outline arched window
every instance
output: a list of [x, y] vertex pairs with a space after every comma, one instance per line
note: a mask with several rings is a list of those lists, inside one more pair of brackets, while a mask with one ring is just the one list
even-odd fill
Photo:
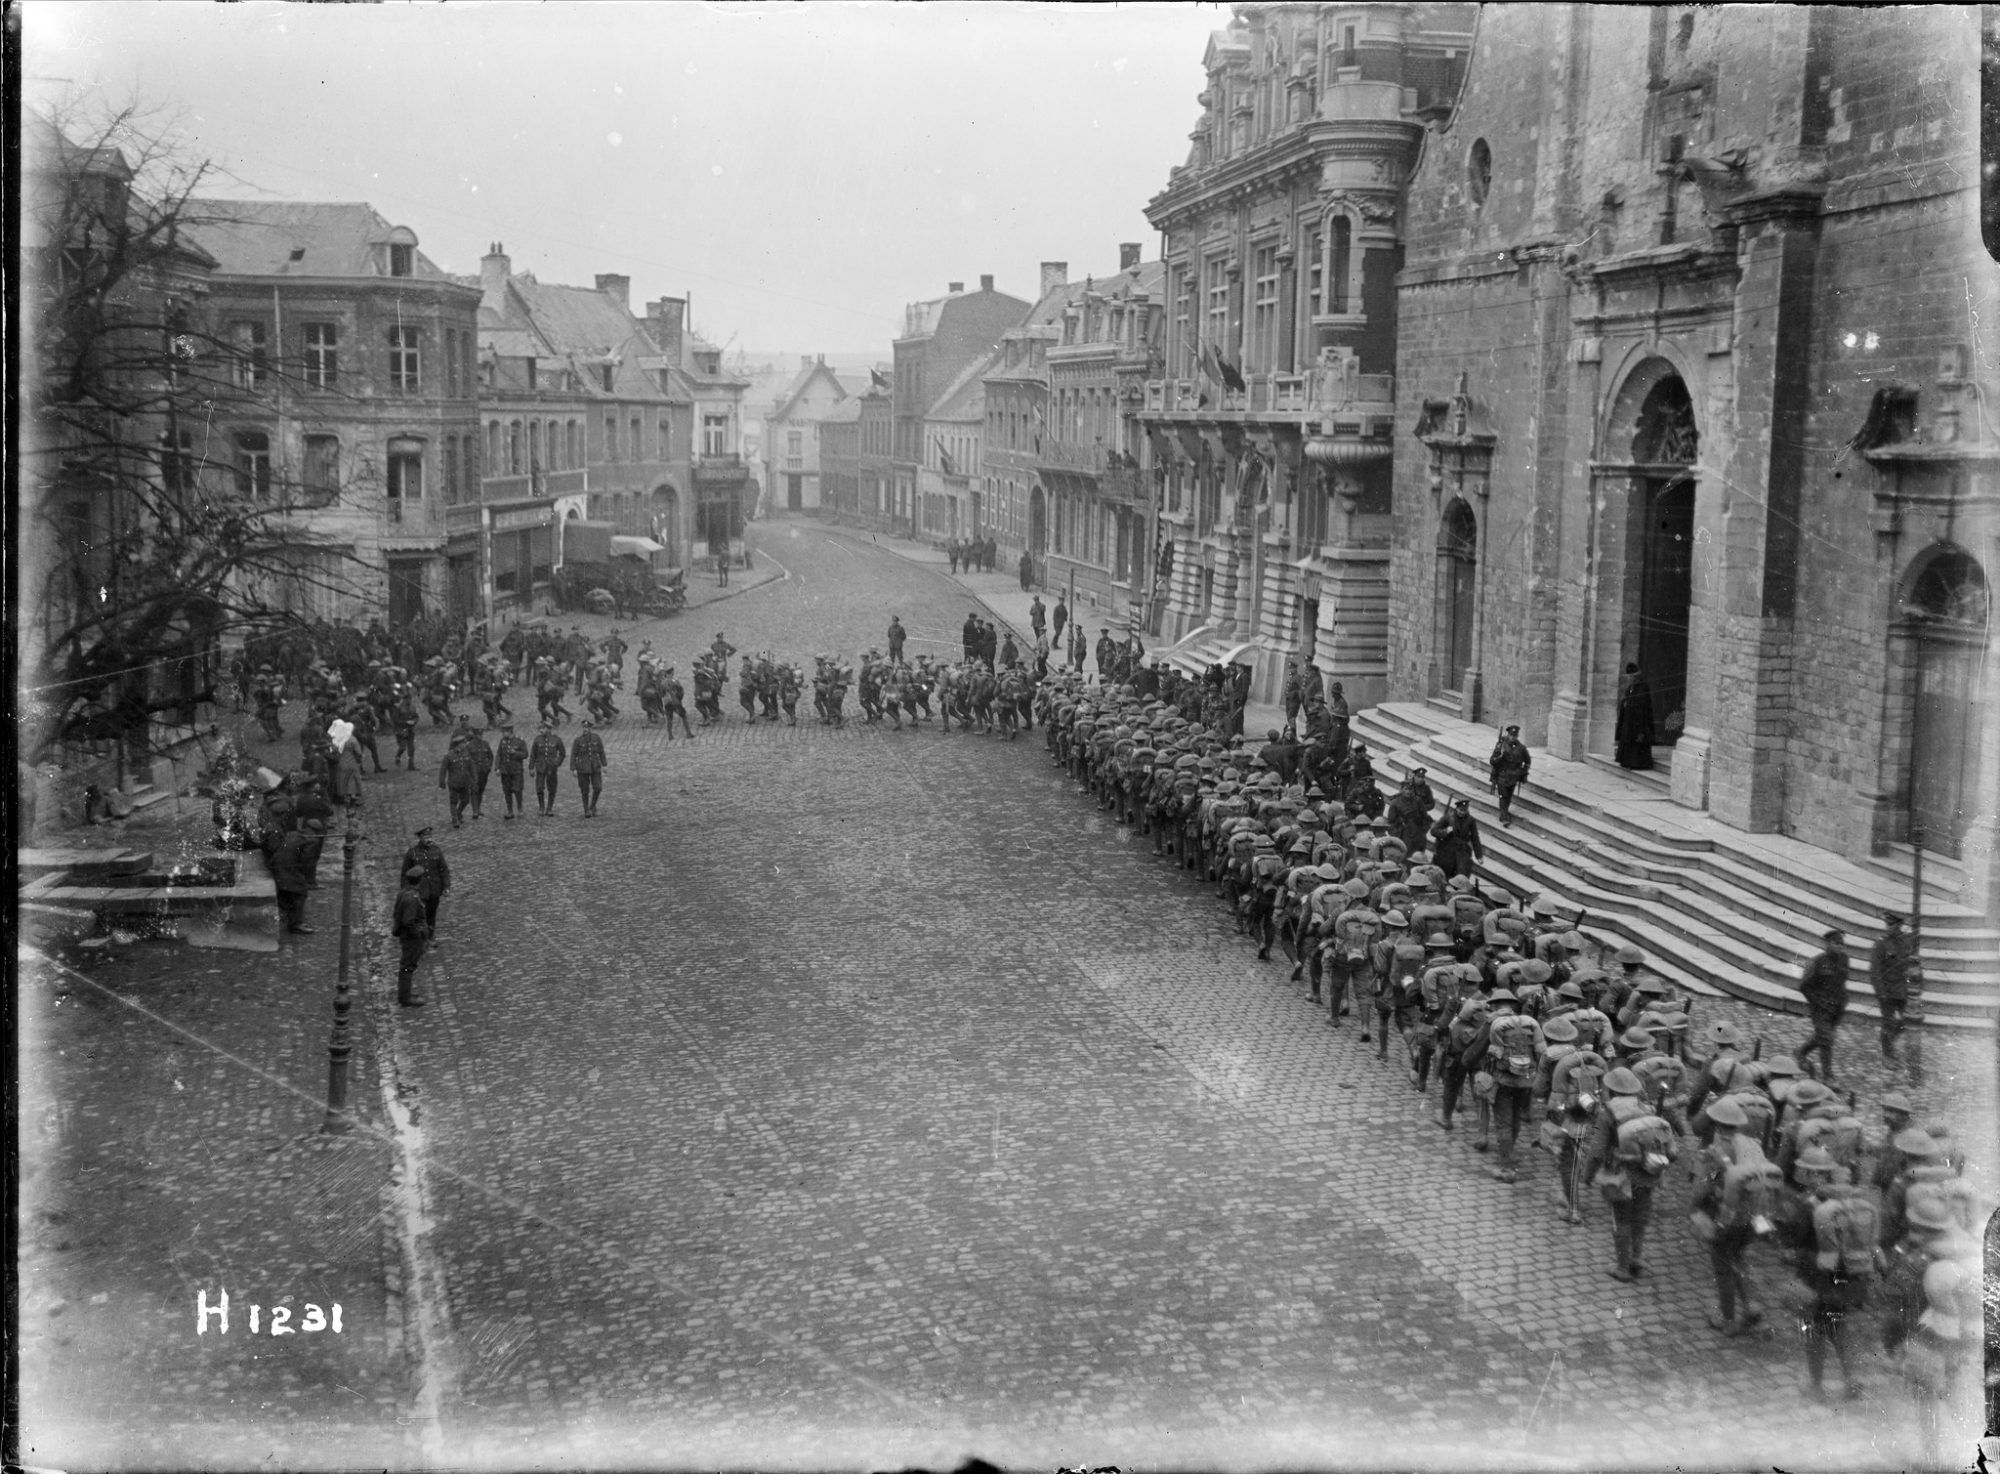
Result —
[[510, 421], [508, 429], [508, 474], [513, 475], [521, 474], [523, 467], [523, 429], [521, 420]]
[[1933, 557], [1912, 582], [1904, 613], [1921, 620], [1958, 626], [1969, 631], [1982, 632], [1987, 628], [1989, 605], [1988, 589], [1983, 571], [1970, 554], [1959, 548], [1947, 548]]

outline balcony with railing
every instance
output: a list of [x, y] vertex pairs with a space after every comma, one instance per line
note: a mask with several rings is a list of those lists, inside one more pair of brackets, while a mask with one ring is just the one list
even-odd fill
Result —
[[[1156, 415], [1202, 415], [1228, 419], [1252, 414], [1295, 421], [1319, 415], [1328, 407], [1315, 401], [1312, 375], [1299, 373], [1250, 375], [1242, 389], [1231, 388], [1214, 379], [1172, 379], [1147, 381], [1143, 412]], [[1394, 412], [1394, 375], [1362, 374], [1333, 382], [1336, 394], [1350, 404], [1356, 413]], [[1363, 410], [1363, 406], [1386, 405], [1389, 410]]]
[[487, 504], [504, 504], [538, 499], [585, 494], [588, 490], [588, 472], [586, 467], [562, 470], [533, 470], [526, 472], [482, 478], [480, 500]]

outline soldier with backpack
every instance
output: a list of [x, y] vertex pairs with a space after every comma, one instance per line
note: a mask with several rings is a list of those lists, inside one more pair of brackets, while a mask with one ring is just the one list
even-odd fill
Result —
[[1825, 1357], [1830, 1346], [1840, 1364], [1845, 1397], [1856, 1401], [1864, 1390], [1856, 1375], [1850, 1320], [1868, 1307], [1870, 1289], [1883, 1266], [1880, 1244], [1880, 1219], [1872, 1200], [1862, 1191], [1839, 1184], [1840, 1166], [1823, 1150], [1815, 1148], [1803, 1153], [1793, 1169], [1804, 1194], [1780, 1230], [1797, 1253], [1798, 1274], [1812, 1296], [1804, 1318], [1806, 1358], [1812, 1399], [1825, 1400]]
[[1629, 1284], [1645, 1273], [1644, 1239], [1651, 1220], [1654, 1195], [1662, 1177], [1680, 1150], [1670, 1124], [1647, 1108], [1638, 1078], [1628, 1069], [1619, 1066], [1604, 1076], [1607, 1105], [1595, 1122], [1588, 1160], [1595, 1169], [1594, 1181], [1609, 1204], [1613, 1215], [1615, 1261], [1610, 1277]]
[[1940, 1258], [1925, 1269], [1922, 1282], [1924, 1306], [1907, 1338], [1901, 1369], [1911, 1388], [1925, 1459], [1931, 1467], [1947, 1468], [1978, 1431], [1963, 1419], [1967, 1401], [1961, 1389], [1978, 1378], [1983, 1336], [1982, 1278], [1976, 1258]]
[[1544, 1121], [1544, 1140], [1555, 1148], [1558, 1180], [1555, 1203], [1558, 1212], [1572, 1225], [1582, 1222], [1583, 1148], [1605, 1106], [1604, 1081], [1609, 1069], [1602, 1055], [1583, 1044], [1573, 1023], [1558, 1017], [1544, 1026], [1545, 1041], [1552, 1041], [1551, 1054], [1559, 1047], [1564, 1050], [1551, 1072]]
[[[1364, 1006], [1358, 996], [1361, 984], [1372, 975], [1370, 952], [1382, 930], [1382, 919], [1366, 904], [1365, 889], [1361, 895], [1345, 892], [1348, 905], [1333, 917], [1329, 938], [1321, 950], [1327, 990], [1330, 1022], [1334, 1027], [1345, 1010], [1350, 985], [1355, 989], [1357, 1006]], [[1364, 1015], [1362, 1038], [1367, 1043], [1369, 1035]], [[1355, 889], [1362, 889], [1362, 882], [1348, 882]]]
[[[1544, 1047], [1539, 1024], [1518, 1012], [1516, 996], [1506, 989], [1495, 989], [1487, 998], [1494, 1011], [1481, 1040], [1475, 1040], [1472, 1052], [1478, 1055], [1478, 1068], [1492, 1080], [1489, 1093], [1495, 1138], [1495, 1163], [1490, 1175], [1509, 1184], [1517, 1179], [1515, 1152], [1518, 1139], [1530, 1116], [1534, 1083]], [[1475, 1150], [1484, 1150], [1483, 1142], [1475, 1142]]]
[[[1473, 1046], [1484, 1034], [1488, 1011], [1486, 1000], [1474, 990], [1464, 997], [1449, 1025], [1442, 1046], [1440, 1111], [1434, 1122], [1447, 1132], [1455, 1130], [1453, 1119], [1461, 1092], [1468, 1081], [1474, 1080], [1475, 1070], [1471, 1062]], [[1486, 1123], [1483, 1105], [1480, 1105], [1481, 1142], [1483, 1142]]]
[[[1407, 1046], [1407, 1027], [1415, 1012], [1425, 958], [1421, 942], [1408, 931], [1408, 919], [1401, 910], [1391, 909], [1382, 918], [1385, 932], [1370, 950], [1374, 976], [1373, 1007], [1378, 1061], [1386, 1061], [1392, 1029], [1403, 1035]], [[1411, 1059], [1409, 1074], [1414, 1086], [1414, 1065]]]
[[1426, 965], [1420, 979], [1420, 1014], [1415, 1032], [1414, 1061], [1415, 1085], [1420, 1094], [1427, 1091], [1433, 1062], [1441, 1052], [1448, 1052], [1450, 1028], [1465, 997], [1477, 991], [1477, 972], [1465, 964], [1450, 936], [1442, 931], [1431, 934], [1426, 941]]
[[1709, 1316], [1709, 1324], [1726, 1337], [1738, 1337], [1763, 1319], [1748, 1272], [1746, 1258], [1751, 1245], [1776, 1233], [1786, 1196], [1782, 1174], [1744, 1130], [1750, 1119], [1737, 1102], [1727, 1098], [1716, 1102], [1710, 1118], [1718, 1128], [1713, 1146], [1703, 1155], [1708, 1169], [1694, 1194], [1692, 1219], [1698, 1237], [1705, 1239], [1717, 1288], [1718, 1310]]

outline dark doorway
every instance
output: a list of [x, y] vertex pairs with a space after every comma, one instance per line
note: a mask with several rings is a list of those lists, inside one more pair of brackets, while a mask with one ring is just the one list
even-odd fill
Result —
[[1470, 508], [1463, 500], [1453, 500], [1441, 521], [1437, 543], [1436, 629], [1435, 636], [1441, 690], [1459, 691], [1473, 662], [1473, 633], [1477, 594], [1477, 524]]
[[787, 510], [798, 511], [802, 509], [803, 501], [803, 475], [796, 473], [786, 473]]
[[1299, 645], [1300, 659], [1303, 664], [1312, 664], [1317, 652], [1317, 625], [1319, 614], [1319, 600], [1315, 597], [1302, 597], [1300, 603], [1300, 626]]
[[1031, 491], [1030, 504], [1030, 550], [1039, 557], [1047, 551], [1047, 519], [1046, 498], [1043, 489], [1038, 486]]
[[1924, 848], [1958, 859], [1977, 797], [1978, 757], [1982, 737], [1980, 671], [1986, 640], [1987, 589], [1980, 565], [1962, 550], [1952, 549], [1937, 555], [1913, 584], [1906, 612], [1915, 626], [1917, 656], [1913, 690], [1910, 807], [1912, 828], [1920, 830]]
[[1692, 579], [1695, 487], [1690, 479], [1650, 480], [1645, 483], [1645, 525], [1640, 586], [1639, 661], [1653, 695], [1655, 728], [1662, 743], [1674, 744], [1684, 727]]
[[388, 566], [388, 611], [390, 624], [395, 627], [405, 626], [417, 618], [423, 611], [423, 587], [422, 564], [415, 562], [391, 561]]

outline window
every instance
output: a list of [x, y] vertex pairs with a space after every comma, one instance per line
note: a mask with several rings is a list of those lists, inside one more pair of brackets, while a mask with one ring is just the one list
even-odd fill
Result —
[[500, 446], [501, 427], [499, 421], [489, 421], [486, 426], [486, 463], [490, 466], [501, 465]]
[[423, 497], [423, 442], [414, 439], [398, 438], [389, 440], [387, 464], [387, 493], [390, 521], [402, 521], [416, 510], [411, 504], [420, 504]]
[[530, 421], [527, 426], [528, 440], [528, 456], [527, 467], [531, 474], [538, 473], [543, 469], [542, 458], [541, 423], [536, 421]]
[[262, 321], [243, 321], [232, 324], [232, 340], [236, 363], [236, 380], [239, 388], [254, 389], [263, 385], [267, 371], [268, 359], [267, 327]]
[[460, 499], [460, 474], [459, 441], [457, 436], [446, 436], [443, 441], [443, 482], [445, 499], [448, 505], [456, 505]]
[[1216, 257], [1205, 264], [1205, 298], [1204, 347], [1219, 355], [1223, 354], [1227, 340], [1228, 322], [1229, 286], [1226, 261]]
[[703, 454], [707, 456], [718, 456], [726, 454], [728, 422], [727, 415], [705, 415], [703, 417]]
[[403, 393], [417, 393], [420, 387], [419, 372], [418, 329], [413, 326], [397, 325], [388, 329], [390, 385], [393, 391]]
[[459, 363], [458, 332], [453, 329], [445, 329], [443, 336], [443, 355], [445, 375], [445, 390], [447, 397], [455, 398], [459, 396]]
[[1474, 141], [1468, 154], [1467, 171], [1467, 185], [1474, 206], [1483, 206], [1490, 189], [1492, 174], [1492, 161], [1490, 148], [1485, 139], [1481, 138]]
[[600, 367], [601, 387], [607, 392], [612, 392], [614, 388], [614, 365], [606, 364]]
[[658, 460], [665, 461], [670, 459], [671, 442], [670, 427], [670, 420], [665, 416], [661, 416], [658, 421]]
[[243, 431], [235, 435], [235, 481], [239, 497], [269, 500], [272, 490], [270, 444], [268, 435], [260, 431]]
[[404, 244], [391, 244], [389, 248], [390, 275], [394, 277], [408, 277], [413, 275], [413, 265], [414, 247]]
[[507, 475], [520, 475], [523, 470], [523, 436], [522, 421], [514, 420], [508, 425], [507, 467]]
[[604, 418], [604, 436], [603, 459], [608, 462], [618, 460], [618, 425], [617, 416], [613, 413], [607, 413]]
[[461, 338], [461, 350], [463, 357], [461, 380], [465, 394], [470, 395], [475, 394], [478, 381], [476, 374], [476, 346], [474, 334], [466, 331]]
[[192, 449], [192, 434], [186, 428], [162, 433], [160, 437], [160, 469], [162, 486], [169, 492], [184, 492], [192, 489], [195, 481], [195, 461]]
[[1306, 291], [1309, 316], [1318, 316], [1326, 312], [1325, 300], [1324, 263], [1322, 259], [1323, 236], [1320, 230], [1316, 228], [1308, 234], [1307, 245], [1308, 277]]
[[568, 464], [573, 469], [583, 466], [583, 453], [581, 449], [581, 428], [579, 420], [572, 420], [567, 423]]
[[633, 414], [630, 419], [628, 427], [629, 434], [627, 444], [628, 454], [633, 461], [643, 460], [642, 420], [639, 415]]
[[538, 360], [532, 356], [528, 356], [524, 361], [526, 387], [532, 392], [538, 388]]
[[1349, 312], [1349, 285], [1352, 251], [1352, 222], [1344, 215], [1335, 218], [1331, 223], [1331, 240], [1329, 256], [1328, 312], [1336, 314]]
[[330, 503], [339, 497], [339, 440], [331, 435], [309, 434], [304, 437], [303, 487], [308, 499], [318, 504]]
[[304, 361], [304, 379], [309, 386], [323, 389], [335, 387], [338, 376], [338, 326], [333, 323], [307, 323], [304, 327], [305, 356]]

